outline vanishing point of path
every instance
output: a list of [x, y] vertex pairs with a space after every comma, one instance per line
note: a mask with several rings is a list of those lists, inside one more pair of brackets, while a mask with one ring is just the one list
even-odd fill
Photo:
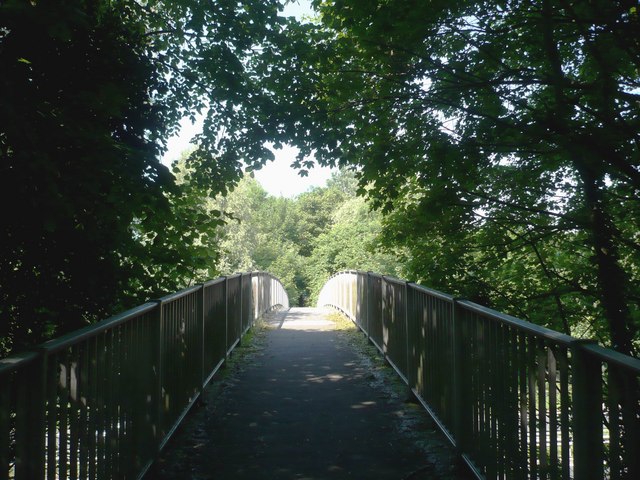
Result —
[[234, 353], [235, 360], [207, 390], [203, 405], [193, 411], [167, 447], [156, 469], [146, 478], [168, 480], [188, 479], [197, 480], [331, 480], [335, 479], [410, 480], [466, 478], [461, 469], [453, 466], [453, 454], [424, 412], [416, 405], [407, 401], [408, 396], [381, 361], [371, 354], [361, 332], [338, 330], [327, 309], [293, 308], [268, 316], [265, 328], [257, 327], [253, 338]]

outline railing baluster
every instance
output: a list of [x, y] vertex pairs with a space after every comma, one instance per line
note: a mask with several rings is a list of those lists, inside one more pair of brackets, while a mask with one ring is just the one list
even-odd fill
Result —
[[620, 435], [620, 409], [619, 407], [621, 399], [618, 381], [612, 368], [608, 368], [606, 377], [607, 379], [607, 388], [608, 392], [606, 405], [607, 403], [609, 422], [609, 450], [611, 455], [611, 459], [609, 477], [612, 480], [617, 480], [622, 478], [622, 471], [621, 456], [622, 458]]
[[551, 480], [558, 480], [558, 440], [557, 435], [558, 431], [557, 412], [557, 363], [554, 348], [548, 348], [548, 364], [549, 386], [549, 444], [550, 452], [549, 459], [550, 471], [549, 471]]
[[498, 429], [497, 425], [498, 421], [497, 409], [499, 400], [498, 395], [498, 384], [500, 380], [498, 366], [500, 351], [501, 346], [498, 341], [497, 334], [497, 323], [486, 319], [490, 348], [487, 353], [487, 357], [489, 364], [487, 379], [488, 379], [487, 403], [487, 413], [489, 420], [489, 438], [488, 447], [489, 451], [487, 456], [488, 462], [488, 472], [492, 472], [491, 477], [497, 478], [499, 471]]
[[78, 475], [77, 466], [78, 456], [77, 458], [78, 440], [78, 408], [77, 404], [78, 384], [77, 359], [77, 349], [71, 345], [68, 350], [67, 358], [69, 371], [68, 417], [69, 443], [69, 452], [68, 450], [69, 464], [68, 469], [69, 475], [68, 479], [76, 480]]
[[497, 359], [496, 370], [497, 374], [496, 379], [495, 409], [496, 415], [495, 423], [496, 427], [495, 440], [496, 444], [497, 478], [505, 478], [505, 463], [508, 459], [507, 455], [505, 442], [509, 437], [507, 428], [508, 414], [506, 406], [509, 400], [506, 384], [508, 373], [506, 370], [508, 367], [508, 342], [504, 334], [504, 325], [498, 322], [494, 322], [496, 333]]
[[79, 398], [80, 406], [79, 435], [80, 439], [79, 444], [79, 449], [80, 453], [79, 457], [80, 465], [79, 472], [79, 476], [82, 480], [88, 477], [89, 447], [87, 439], [88, 427], [88, 415], [87, 402], [89, 390], [89, 381], [88, 377], [89, 369], [89, 347], [88, 342], [83, 342], [80, 347], [80, 375]]
[[16, 421], [16, 451], [15, 464], [16, 478], [35, 479], [44, 478], [46, 457], [45, 445], [46, 421], [46, 409], [47, 357], [40, 353], [34, 360], [29, 362], [21, 373], [26, 376], [24, 380], [17, 380], [18, 386], [18, 396], [15, 409]]
[[15, 383], [13, 377], [15, 372], [8, 370], [2, 372], [2, 365], [0, 365], [0, 384], [6, 387], [0, 389], [0, 480], [9, 480], [10, 458], [10, 447], [11, 443], [10, 434], [12, 430], [12, 421], [13, 402], [11, 402], [11, 394], [14, 390], [13, 387]]
[[558, 353], [558, 365], [560, 369], [560, 419], [561, 441], [561, 450], [562, 476], [563, 480], [568, 480], [570, 477], [570, 473], [572, 461], [570, 447], [571, 440], [570, 425], [570, 417], [569, 413], [570, 405], [570, 399], [569, 364], [567, 356], [567, 350], [563, 346]]
[[152, 338], [152, 345], [157, 347], [154, 357], [155, 359], [156, 377], [155, 402], [154, 409], [155, 415], [154, 421], [155, 429], [155, 440], [156, 450], [159, 452], [161, 442], [164, 436], [163, 427], [163, 360], [165, 348], [164, 343], [164, 317], [162, 300], [157, 302], [157, 316], [156, 321], [155, 338]]
[[89, 390], [87, 403], [88, 407], [88, 439], [89, 465], [88, 478], [91, 480], [96, 480], [97, 474], [96, 462], [97, 456], [97, 434], [99, 422], [97, 409], [98, 385], [98, 341], [96, 336], [89, 341], [89, 350], [90, 358], [88, 381], [89, 379]]
[[113, 418], [112, 411], [115, 401], [112, 380], [112, 373], [114, 369], [113, 355], [116, 348], [114, 344], [114, 330], [109, 330], [104, 333], [104, 353], [103, 372], [102, 376], [103, 380], [103, 406], [102, 410], [103, 414], [103, 426], [104, 430], [103, 437], [103, 450], [101, 474], [101, 478], [112, 478], [112, 447], [113, 439], [112, 435], [113, 429]]
[[472, 424], [472, 414], [471, 399], [469, 393], [469, 368], [468, 357], [465, 353], [466, 346], [466, 337], [464, 312], [458, 304], [457, 300], [454, 300], [453, 305], [453, 360], [453, 416], [454, 420], [453, 431], [453, 435], [457, 442], [456, 446], [458, 451], [461, 453], [468, 451], [471, 442], [469, 436], [469, 430]]
[[602, 387], [601, 379], [602, 375], [600, 362], [584, 351], [581, 347], [582, 342], [577, 342], [571, 347], [573, 418], [574, 450], [575, 459], [574, 472], [575, 478], [603, 478], [603, 435], [601, 421]]
[[69, 399], [69, 359], [67, 350], [56, 355], [60, 367], [59, 374], [59, 393], [58, 408], [59, 410], [58, 419], [59, 442], [58, 447], [58, 466], [59, 478], [68, 478], [68, 445], [69, 437], [68, 433]]
[[[624, 447], [623, 462], [626, 468], [625, 474], [629, 478], [640, 478], [640, 379], [630, 371], [612, 363], [609, 363], [609, 368], [614, 368], [616, 373], [615, 376], [620, 382], [622, 416], [620, 420], [622, 425], [624, 425], [625, 437], [623, 441]], [[640, 363], [636, 358], [635, 361]]]
[[58, 419], [58, 386], [59, 380], [58, 363], [55, 355], [49, 359], [47, 377], [48, 377], [47, 386], [47, 395], [46, 399], [47, 407], [47, 458], [46, 463], [47, 479], [52, 480], [56, 478], [56, 474], [58, 449], [57, 429]]
[[548, 466], [547, 443], [547, 402], [546, 385], [547, 359], [548, 355], [546, 350], [546, 346], [542, 340], [537, 340], [536, 345], [537, 378], [538, 398], [538, 444], [540, 472], [540, 478], [544, 480], [547, 478]]
[[521, 426], [520, 419], [520, 413], [519, 372], [521, 367], [520, 362], [519, 342], [517, 330], [507, 325], [510, 347], [510, 369], [508, 375], [510, 391], [510, 418], [509, 461], [509, 467], [512, 474], [511, 478], [520, 480], [525, 478], [526, 464], [522, 450], [520, 431]]
[[528, 405], [528, 411], [529, 419], [528, 423], [529, 431], [529, 441], [530, 473], [532, 478], [538, 478], [538, 407], [536, 403], [537, 395], [537, 387], [536, 383], [537, 377], [537, 367], [536, 363], [537, 357], [536, 341], [535, 337], [527, 336], [527, 344], [528, 396], [529, 400]]

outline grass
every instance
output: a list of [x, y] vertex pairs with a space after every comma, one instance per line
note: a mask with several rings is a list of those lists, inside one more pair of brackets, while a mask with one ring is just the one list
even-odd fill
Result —
[[335, 311], [327, 315], [327, 318], [335, 324], [335, 330], [339, 331], [350, 332], [350, 331], [355, 332], [359, 330], [352, 320], [347, 317], [343, 314]]

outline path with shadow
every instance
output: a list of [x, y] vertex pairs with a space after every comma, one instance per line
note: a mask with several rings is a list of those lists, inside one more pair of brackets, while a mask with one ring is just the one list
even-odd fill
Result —
[[[460, 472], [451, 465], [453, 455], [434, 428], [427, 415], [420, 410], [418, 421], [403, 397], [390, 392], [370, 370], [370, 366], [328, 318], [327, 311], [305, 308], [293, 308], [269, 317], [267, 326], [256, 333], [251, 345], [240, 347], [249, 350], [207, 389], [204, 405], [191, 414], [166, 449], [157, 467], [148, 477], [166, 480], [188, 479], [315, 480], [332, 479], [420, 480], [430, 478], [462, 478]], [[413, 414], [409, 429], [403, 420], [409, 409]]]

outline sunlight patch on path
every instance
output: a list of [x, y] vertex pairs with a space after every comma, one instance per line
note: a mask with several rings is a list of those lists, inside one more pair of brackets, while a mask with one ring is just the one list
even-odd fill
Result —
[[334, 330], [336, 322], [330, 321], [327, 316], [332, 310], [320, 308], [308, 308], [294, 307], [286, 311], [281, 312], [267, 323], [272, 328], [276, 328], [286, 330], [296, 330], [312, 332], [313, 331], [321, 331]]

